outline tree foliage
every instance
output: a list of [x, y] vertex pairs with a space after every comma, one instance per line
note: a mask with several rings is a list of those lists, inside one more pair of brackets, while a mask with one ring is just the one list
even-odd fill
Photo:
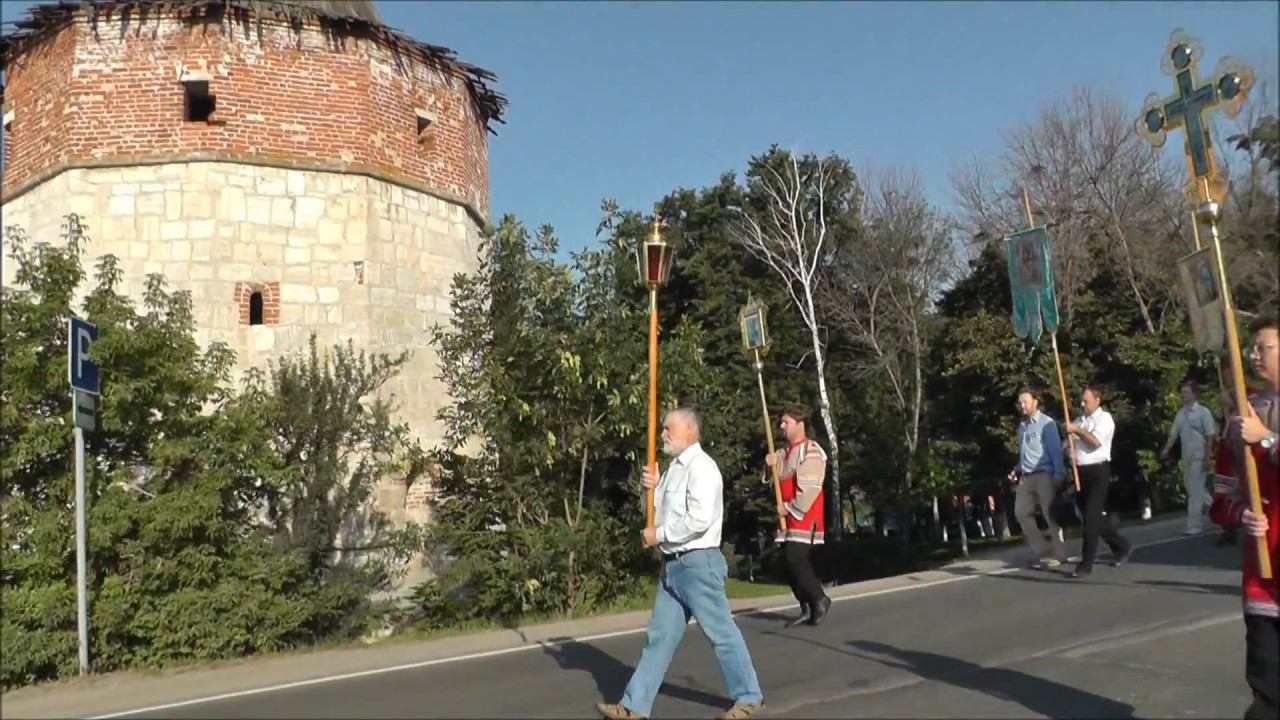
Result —
[[[440, 414], [446, 425], [447, 443], [438, 455], [442, 469], [437, 502], [439, 521], [430, 528], [431, 547], [445, 559], [429, 596], [467, 600], [448, 606], [461, 617], [512, 618], [528, 612], [576, 612], [609, 603], [632, 589], [630, 576], [643, 562], [636, 529], [642, 526], [638, 473], [647, 430], [647, 324], [629, 248], [614, 244], [575, 255], [570, 265], [555, 260], [556, 238], [546, 226], [534, 236], [509, 216], [484, 241], [479, 271], [454, 279], [451, 324], [434, 332], [444, 378], [453, 401]], [[677, 404], [702, 405], [701, 389], [706, 387], [701, 335], [695, 325], [682, 323], [662, 339], [660, 403], [666, 410]]]
[[90, 654], [98, 671], [246, 655], [362, 633], [372, 613], [371, 592], [387, 585], [398, 539], [386, 533], [363, 532], [379, 548], [344, 561], [332, 551], [342, 531], [365, 518], [369, 486], [390, 466], [411, 478], [422, 470], [403, 427], [392, 424], [384, 404], [360, 404], [388, 378], [396, 365], [384, 357], [367, 362], [344, 349], [281, 360], [272, 367], [271, 385], [252, 379], [242, 394], [230, 391], [231, 352], [217, 343], [202, 351], [195, 342], [189, 295], [167, 291], [159, 275], [149, 278], [141, 310], [119, 292], [121, 276], [115, 257], [103, 257], [87, 296], [77, 305], [76, 290], [87, 278], [80, 259], [87, 243], [86, 230], [72, 214], [63, 244], [32, 243], [19, 228], [6, 228], [6, 241], [16, 266], [16, 283], [4, 289], [0, 421], [3, 521], [3, 685], [8, 687], [75, 674], [77, 653], [73, 458], [69, 389], [66, 383], [66, 319], [74, 313], [98, 325], [94, 354], [103, 379], [97, 431], [86, 434]]

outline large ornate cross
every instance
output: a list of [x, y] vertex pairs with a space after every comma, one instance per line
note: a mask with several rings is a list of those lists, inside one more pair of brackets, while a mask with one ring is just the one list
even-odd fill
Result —
[[1181, 128], [1186, 132], [1185, 150], [1191, 177], [1188, 193], [1192, 199], [1221, 202], [1226, 190], [1226, 180], [1220, 175], [1214, 159], [1208, 114], [1221, 107], [1231, 119], [1238, 114], [1253, 84], [1255, 76], [1253, 70], [1228, 57], [1220, 60], [1210, 81], [1204, 84], [1199, 83], [1198, 62], [1204, 52], [1200, 42], [1179, 28], [1172, 33], [1162, 64], [1163, 71], [1174, 78], [1175, 93], [1162, 99], [1155, 93], [1148, 95], [1136, 124], [1137, 133], [1157, 148], [1164, 145], [1168, 131]]
[[[1186, 150], [1190, 172], [1189, 198], [1197, 201], [1196, 222], [1206, 225], [1210, 231], [1212, 256], [1217, 267], [1217, 291], [1221, 299], [1226, 349], [1231, 361], [1232, 387], [1237, 408], [1248, 407], [1242, 357], [1235, 313], [1226, 274], [1218, 228], [1227, 183], [1214, 164], [1209, 128], [1204, 113], [1221, 106], [1231, 118], [1238, 114], [1254, 81], [1253, 70], [1226, 57], [1219, 61], [1215, 75], [1208, 85], [1200, 86], [1197, 81], [1196, 64], [1203, 52], [1199, 42], [1178, 28], [1172, 33], [1162, 66], [1165, 73], [1175, 78], [1176, 95], [1162, 100], [1153, 94], [1148, 96], [1136, 125], [1137, 133], [1158, 147], [1163, 145], [1168, 129], [1182, 126], [1187, 132]], [[1245, 451], [1243, 468], [1252, 513], [1263, 514], [1254, 454]], [[1271, 580], [1271, 554], [1263, 537], [1258, 537], [1255, 547], [1260, 577]], [[1197, 297], [1187, 305], [1198, 306], [1201, 300]]]

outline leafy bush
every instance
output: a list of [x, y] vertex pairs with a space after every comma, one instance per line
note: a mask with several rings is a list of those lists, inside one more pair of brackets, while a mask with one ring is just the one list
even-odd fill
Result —
[[[148, 278], [141, 311], [117, 291], [122, 277], [115, 258], [106, 256], [79, 313], [100, 328], [94, 352], [103, 380], [97, 431], [86, 436], [91, 661], [98, 671], [247, 655], [360, 634], [376, 608], [368, 597], [389, 582], [393, 560], [408, 545], [369, 513], [366, 502], [373, 481], [390, 472], [411, 481], [423, 473], [425, 456], [390, 419], [390, 407], [371, 397], [398, 368], [398, 359], [357, 355], [348, 347], [321, 354], [312, 340], [311, 355], [274, 362], [270, 386], [256, 374], [238, 396], [228, 390], [233, 355], [218, 343], [202, 351], [194, 340], [190, 297], [167, 291], [160, 276]], [[66, 370], [66, 326], [77, 287], [87, 278], [80, 262], [87, 230], [73, 214], [65, 225], [65, 245], [31, 244], [20, 228], [5, 229], [18, 281], [3, 290], [0, 393], [3, 571], [0, 679], [6, 688], [75, 674], [77, 666], [73, 452]], [[365, 547], [352, 547], [343, 530], [361, 526]]]

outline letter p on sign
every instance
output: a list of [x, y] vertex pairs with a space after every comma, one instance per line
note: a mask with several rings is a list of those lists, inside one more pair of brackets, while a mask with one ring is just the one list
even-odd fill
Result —
[[68, 341], [69, 378], [72, 388], [87, 393], [97, 395], [99, 391], [99, 371], [92, 358], [91, 351], [92, 345], [96, 342], [98, 333], [96, 326], [73, 316], [69, 318]]

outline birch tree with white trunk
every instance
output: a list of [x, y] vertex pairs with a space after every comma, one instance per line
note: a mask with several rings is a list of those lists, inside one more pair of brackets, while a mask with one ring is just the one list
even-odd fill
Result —
[[773, 271], [783, 284], [810, 335], [819, 397], [819, 412], [827, 433], [832, 477], [836, 492], [831, 504], [840, 508], [839, 439], [826, 377], [827, 351], [818, 299], [826, 269], [835, 254], [839, 234], [850, 227], [848, 220], [857, 208], [858, 190], [850, 164], [835, 156], [819, 157], [808, 155], [801, 157], [774, 147], [764, 156], [753, 160], [747, 178], [749, 200], [739, 212], [732, 234], [734, 239]]

